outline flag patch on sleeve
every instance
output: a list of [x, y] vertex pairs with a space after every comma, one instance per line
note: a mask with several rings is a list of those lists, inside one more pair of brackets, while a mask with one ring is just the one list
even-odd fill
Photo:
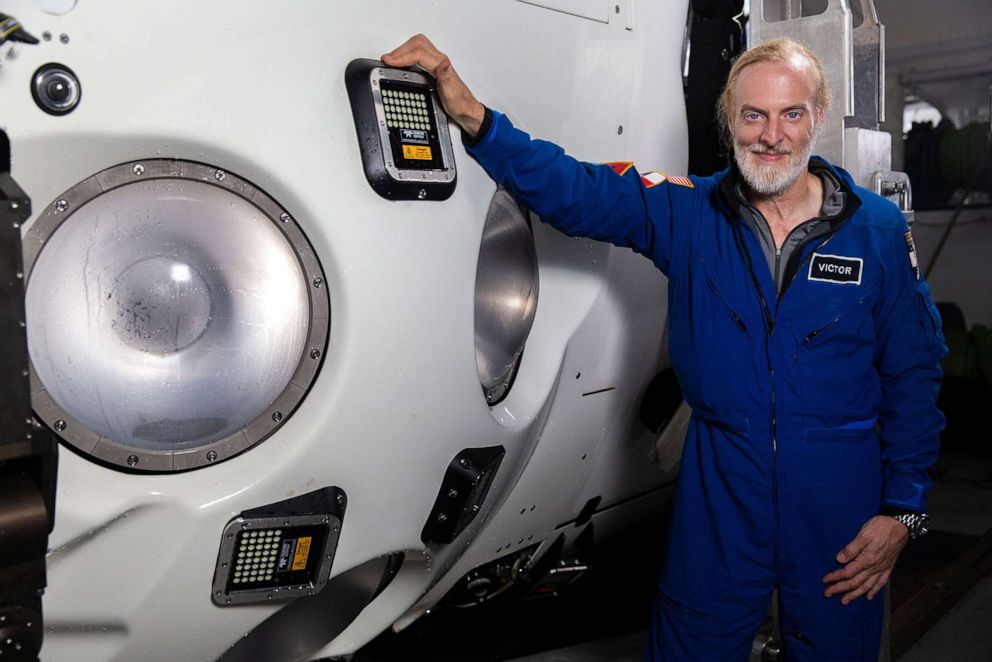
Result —
[[[674, 176], [658, 171], [651, 171], [641, 175], [641, 181], [645, 188], [651, 188], [667, 181], [672, 184], [689, 188], [695, 188], [692, 182], [688, 177], [682, 176]], [[607, 162], [603, 164], [609, 167], [618, 175], [623, 176], [635, 166], [632, 162]]]
[[603, 165], [606, 165], [613, 169], [618, 175], [622, 176], [626, 174], [626, 172], [632, 168], [634, 164], [631, 162], [608, 162]]
[[906, 243], [911, 267], [917, 281], [921, 280], [921, 272], [915, 247], [915, 243], [911, 231], [906, 231], [904, 235]]
[[641, 177], [642, 182], [647, 189], [658, 185], [666, 181], [667, 177], [666, 174], [655, 171], [644, 173]]
[[673, 184], [690, 188], [694, 188], [692, 181], [688, 177], [682, 176], [676, 176], [666, 175], [668, 181]]

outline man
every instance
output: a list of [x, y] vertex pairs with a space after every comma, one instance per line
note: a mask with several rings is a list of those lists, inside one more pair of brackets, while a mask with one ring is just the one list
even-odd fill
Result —
[[930, 481], [926, 471], [936, 457], [943, 420], [935, 405], [944, 348], [938, 316], [918, 269], [904, 218], [894, 205], [854, 184], [847, 173], [811, 155], [830, 97], [817, 59], [797, 42], [776, 39], [745, 52], [732, 68], [718, 111], [733, 148], [735, 167], [709, 178], [640, 175], [628, 164], [593, 165], [577, 162], [553, 144], [532, 139], [477, 101], [443, 54], [419, 34], [382, 59], [390, 66], [419, 65], [437, 77], [439, 94], [451, 118], [461, 126], [466, 147], [488, 173], [546, 221], [568, 234], [600, 239], [644, 253], [669, 277], [670, 341], [672, 360], [693, 415], [684, 450], [669, 545], [646, 656], [658, 660], [745, 660], [774, 588], [779, 589], [781, 630], [789, 660], [877, 660], [883, 600], [876, 600], [911, 532], [921, 533]]

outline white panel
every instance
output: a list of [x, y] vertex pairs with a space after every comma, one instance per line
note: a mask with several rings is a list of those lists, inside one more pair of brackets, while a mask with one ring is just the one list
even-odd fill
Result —
[[[12, 141], [14, 177], [33, 199], [36, 216], [64, 190], [104, 168], [142, 158], [177, 158], [210, 163], [250, 180], [288, 209], [310, 240], [325, 272], [334, 316], [323, 368], [308, 396], [279, 432], [246, 454], [202, 470], [158, 477], [120, 473], [68, 452], [60, 457], [56, 520], [46, 596], [45, 659], [137, 661], [216, 658], [279, 607], [274, 603], [225, 610], [212, 604], [209, 593], [222, 526], [240, 511], [334, 484], [345, 490], [349, 502], [332, 571], [335, 575], [395, 550], [423, 551], [430, 560], [410, 571], [360, 615], [336, 650], [350, 654], [415, 604], [428, 608], [467, 570], [572, 517], [593, 494], [611, 500], [658, 485], [665, 477], [645, 457], [652, 440], [630, 416], [659, 364], [665, 311], [664, 280], [648, 261], [628, 250], [568, 237], [546, 226], [535, 227], [541, 290], [535, 322], [514, 387], [494, 419], [479, 387], [473, 331], [475, 271], [483, 222], [496, 186], [455, 140], [458, 188], [446, 202], [387, 201], [374, 193], [365, 180], [343, 74], [349, 60], [378, 57], [420, 30], [444, 50], [480, 100], [505, 113], [518, 125], [590, 161], [638, 160], [640, 167], [684, 174], [686, 142], [679, 59], [687, 2], [639, 2], [636, 31], [609, 17], [618, 3], [597, 0], [541, 2], [548, 12], [518, 1], [464, 0], [284, 3], [275, 22], [270, 1], [81, 2], [65, 16], [46, 14], [31, 0], [8, 0], [3, 6], [32, 32], [71, 36], [21, 47], [0, 73], [3, 124]], [[481, 514], [454, 544], [426, 549], [419, 537], [446, 467], [458, 450], [497, 444], [507, 454]], [[42, 114], [29, 94], [32, 71], [55, 60], [79, 74], [84, 94], [78, 110], [62, 118]], [[483, 20], [486, 30], [465, 30]]]
[[54, 15], [60, 15], [65, 14], [72, 10], [76, 4], [76, 0], [35, 0], [36, 6], [44, 12]]
[[610, 12], [613, 8], [614, 4], [608, 0], [517, 0], [523, 3], [545, 8], [583, 18], [605, 23], [609, 23]]

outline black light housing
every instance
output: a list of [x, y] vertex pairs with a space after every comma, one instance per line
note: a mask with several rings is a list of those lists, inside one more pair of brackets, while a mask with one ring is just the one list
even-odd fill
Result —
[[296, 497], [243, 512], [227, 524], [222, 535], [212, 588], [212, 598], [215, 604], [225, 606], [312, 595], [320, 591], [327, 583], [347, 504], [345, 493], [338, 487], [328, 487]]
[[450, 543], [463, 531], [479, 512], [505, 453], [504, 446], [465, 449], [455, 456], [446, 471], [434, 505], [422, 531], [421, 538], [424, 543]]
[[376, 60], [358, 59], [348, 65], [345, 76], [366, 177], [373, 189], [382, 197], [394, 200], [444, 200], [451, 196], [455, 188], [457, 175], [446, 114], [436, 96], [436, 82], [427, 73], [391, 68]]

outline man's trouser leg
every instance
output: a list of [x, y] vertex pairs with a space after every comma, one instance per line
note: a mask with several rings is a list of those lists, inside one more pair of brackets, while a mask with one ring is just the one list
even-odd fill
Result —
[[651, 662], [725, 662], [745, 662], [748, 658], [754, 636], [764, 620], [771, 595], [770, 590], [766, 593], [759, 592], [735, 609], [726, 609], [724, 614], [716, 616], [691, 609], [661, 592], [656, 596], [648, 640], [645, 647], [644, 660]]
[[841, 595], [823, 598], [824, 585], [819, 582], [806, 580], [801, 587], [783, 585], [780, 589], [780, 625], [786, 656], [789, 662], [802, 662], [826, 660], [852, 662], [877, 662], [883, 623], [884, 609], [883, 593], [879, 593], [871, 602], [862, 596], [845, 606], [841, 605]]

